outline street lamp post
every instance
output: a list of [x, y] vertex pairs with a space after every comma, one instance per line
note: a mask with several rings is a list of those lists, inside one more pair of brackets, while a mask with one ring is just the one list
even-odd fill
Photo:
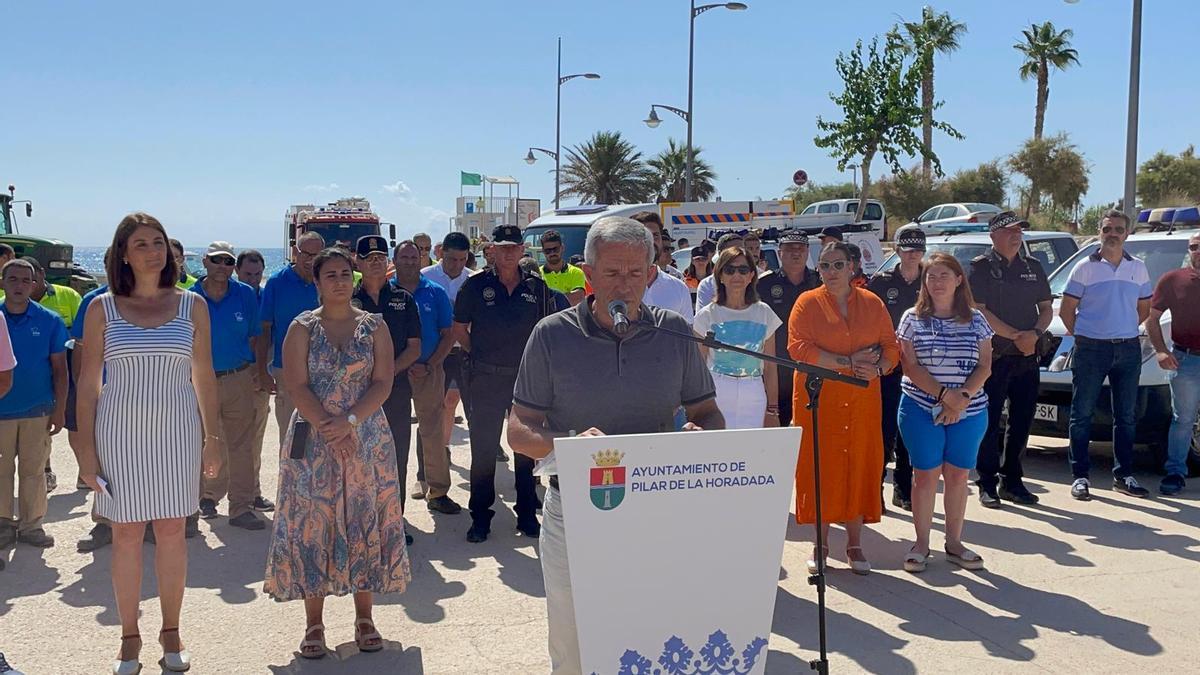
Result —
[[857, 172], [858, 166], [854, 164], [848, 164], [845, 168], [850, 171], [852, 176], [853, 192], [852, 196], [858, 199]]
[[536, 159], [533, 154], [533, 150], [537, 150], [546, 154], [555, 160], [555, 192], [554, 199], [555, 209], [559, 209], [560, 175], [561, 134], [561, 88], [563, 84], [575, 78], [600, 79], [600, 75], [592, 72], [574, 74], [563, 76], [561, 66], [561, 36], [558, 40], [558, 49], [556, 91], [556, 117], [555, 148], [553, 152], [540, 148], [531, 148], [524, 160], [531, 165]]

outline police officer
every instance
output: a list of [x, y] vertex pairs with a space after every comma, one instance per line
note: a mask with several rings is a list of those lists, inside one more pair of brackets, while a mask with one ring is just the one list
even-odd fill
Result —
[[[788, 322], [793, 307], [799, 295], [820, 285], [819, 275], [807, 266], [809, 255], [809, 243], [807, 235], [801, 230], [789, 229], [780, 234], [778, 254], [780, 261], [780, 270], [763, 273], [756, 282], [758, 297], [772, 308], [783, 324], [775, 332], [775, 354], [787, 354]], [[794, 371], [789, 368], [778, 368], [777, 373], [779, 384], [779, 424], [784, 427], [791, 425], [793, 414], [792, 406]]]
[[[868, 282], [868, 289], [879, 297], [885, 303], [894, 327], [897, 327], [904, 312], [915, 305], [921, 286], [922, 271], [921, 261], [926, 250], [926, 238], [924, 232], [915, 226], [908, 226], [896, 231], [896, 247], [900, 263], [889, 270], [877, 274]], [[912, 468], [907, 449], [897, 429], [897, 416], [901, 395], [902, 368], [898, 365], [893, 371], [881, 378], [882, 428], [885, 452], [895, 455], [892, 505], [911, 512]]]
[[[1022, 482], [1021, 454], [1025, 451], [1033, 419], [1040, 380], [1038, 344], [1052, 319], [1052, 297], [1046, 274], [1038, 260], [1024, 254], [1022, 231], [1030, 225], [1010, 211], [995, 215], [988, 223], [993, 249], [972, 261], [969, 281], [977, 306], [994, 330], [992, 373], [983, 388], [989, 399], [988, 426], [980, 447], [977, 464], [979, 495], [982, 506], [1000, 509], [1002, 498], [1018, 504], [1036, 504], [1039, 498], [1029, 492]], [[1007, 433], [1001, 433], [1001, 415], [1006, 401], [1008, 402]]]
[[[470, 472], [471, 488], [469, 507], [473, 522], [466, 538], [473, 543], [485, 541], [489, 535], [495, 497], [495, 473], [503, 423], [511, 404], [517, 372], [527, 340], [538, 320], [554, 312], [552, 292], [540, 277], [521, 273], [519, 265], [523, 250], [521, 231], [517, 226], [503, 225], [493, 229], [492, 265], [467, 279], [456, 297], [454, 315], [454, 336], [470, 357], [468, 381], [470, 404], [468, 414], [472, 460]], [[527, 456], [518, 454], [515, 459], [517, 529], [526, 536], [537, 537], [541, 529], [536, 517], [537, 501], [532, 472], [534, 461]]]

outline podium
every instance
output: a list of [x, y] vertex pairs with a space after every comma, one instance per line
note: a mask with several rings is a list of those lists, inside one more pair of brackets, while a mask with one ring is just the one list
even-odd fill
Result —
[[602, 675], [622, 673], [655, 673], [685, 675], [696, 673], [760, 673], [764, 671], [802, 429], [787, 428], [563, 438], [554, 442], [583, 673]]

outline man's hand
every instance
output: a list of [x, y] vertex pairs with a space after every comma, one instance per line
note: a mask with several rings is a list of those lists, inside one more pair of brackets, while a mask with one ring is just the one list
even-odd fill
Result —
[[255, 378], [255, 384], [258, 391], [269, 393], [277, 393], [277, 386], [275, 380], [271, 376], [266, 368], [259, 368]]
[[604, 432], [595, 427], [592, 427], [577, 435], [580, 437], [594, 437], [605, 436]]
[[1015, 345], [1023, 355], [1028, 356], [1034, 353], [1038, 341], [1038, 337], [1037, 333], [1031, 330], [1017, 332], [1013, 340]]
[[429, 370], [427, 364], [415, 363], [407, 369], [408, 375], [414, 378], [423, 378], [428, 374]]
[[1178, 362], [1170, 351], [1164, 351], [1162, 352], [1156, 352], [1156, 359], [1160, 368], [1173, 371], [1178, 370]]
[[681, 431], [703, 431], [703, 428], [694, 423], [689, 421], [684, 424], [681, 428]]
[[65, 426], [65, 411], [55, 410], [57, 411], [52, 412], [48, 419], [47, 426], [50, 435], [53, 436], [59, 433]]

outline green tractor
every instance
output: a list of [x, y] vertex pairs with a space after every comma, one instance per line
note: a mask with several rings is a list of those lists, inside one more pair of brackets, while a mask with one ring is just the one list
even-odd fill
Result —
[[9, 245], [15, 250], [17, 256], [32, 256], [39, 261], [46, 273], [46, 282], [71, 287], [82, 294], [97, 287], [97, 281], [91, 274], [74, 264], [72, 245], [59, 240], [18, 233], [13, 207], [17, 204], [24, 204], [25, 216], [31, 219], [33, 209], [30, 200], [15, 200], [15, 186], [8, 185], [8, 194], [0, 193], [0, 241]]

